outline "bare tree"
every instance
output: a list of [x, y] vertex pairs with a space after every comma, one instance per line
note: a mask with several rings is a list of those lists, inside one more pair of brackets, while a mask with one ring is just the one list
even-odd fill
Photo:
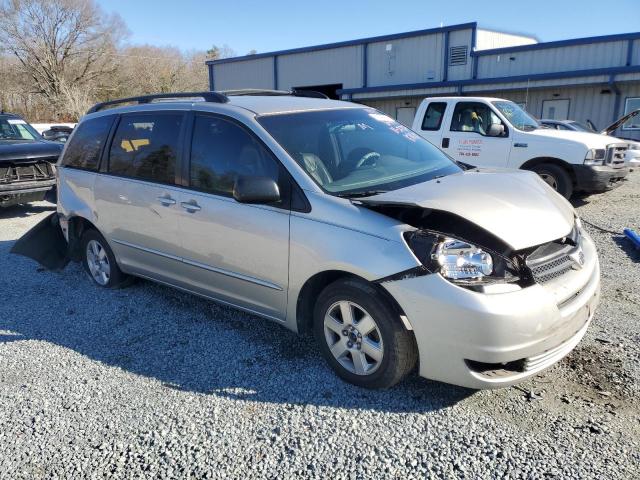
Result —
[[[45, 97], [59, 112], [77, 116], [80, 104], [86, 104], [89, 97], [98, 94], [104, 80], [115, 71], [114, 55], [120, 38], [127, 32], [119, 16], [107, 16], [93, 0], [0, 0], [0, 44], [2, 49], [17, 58], [22, 72], [30, 78], [32, 91]], [[77, 104], [70, 109], [70, 104]]]
[[225, 43], [221, 48], [214, 44], [211, 48], [206, 51], [206, 60], [213, 60], [233, 57], [238, 54], [230, 47]]

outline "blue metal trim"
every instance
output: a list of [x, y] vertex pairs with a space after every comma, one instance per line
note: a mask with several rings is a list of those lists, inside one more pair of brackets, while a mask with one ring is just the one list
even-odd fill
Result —
[[444, 46], [444, 61], [443, 68], [442, 81], [447, 81], [448, 77], [449, 57], [449, 32], [448, 31], [444, 33], [445, 37]]
[[215, 91], [214, 76], [213, 67], [214, 69], [213, 65], [208, 65], [208, 71], [209, 87], [210, 91]]
[[472, 63], [472, 79], [477, 79], [478, 61], [475, 53], [477, 45], [477, 27], [472, 30], [471, 51], [470, 55]]
[[278, 88], [278, 56], [273, 56], [273, 77], [274, 89], [277, 90]]
[[626, 64], [627, 66], [631, 66], [632, 64], [633, 50], [634, 39], [629, 39], [628, 41], [627, 52]]
[[368, 85], [368, 44], [366, 43], [364, 44], [363, 45], [363, 57], [362, 70], [363, 86], [365, 89]]
[[640, 65], [636, 66], [624, 67], [610, 67], [606, 68], [559, 72], [501, 77], [474, 79], [440, 82], [424, 82], [420, 83], [388, 85], [363, 88], [344, 89], [338, 90], [338, 93], [363, 93], [394, 90], [403, 90], [423, 88], [446, 87], [451, 87], [459, 85], [472, 85], [496, 83], [507, 83], [530, 80], [534, 81], [539, 80], [555, 79], [590, 76], [601, 75], [611, 75], [640, 72]]
[[624, 40], [634, 40], [640, 38], [640, 32], [633, 32], [631, 33], [588, 37], [532, 44], [476, 51], [472, 55], [481, 56], [536, 50], [569, 46]]
[[250, 60], [278, 55], [312, 52], [327, 49], [351, 46], [360, 45], [366, 43], [380, 42], [408, 38], [436, 33], [469, 29], [473, 29], [477, 27], [477, 22], [465, 23], [442, 27], [387, 35], [379, 36], [326, 44], [269, 52], [230, 58], [206, 61], [206, 64], [219, 64], [240, 61]]

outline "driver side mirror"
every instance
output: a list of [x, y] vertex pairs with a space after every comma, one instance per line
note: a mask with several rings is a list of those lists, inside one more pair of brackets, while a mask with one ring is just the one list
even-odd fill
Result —
[[504, 136], [505, 129], [504, 125], [494, 123], [489, 126], [489, 128], [487, 132], [487, 136], [494, 137], [499, 137]]
[[255, 204], [267, 204], [279, 201], [281, 198], [278, 185], [274, 180], [268, 177], [256, 176], [239, 176], [234, 183], [233, 192], [233, 198], [240, 203]]

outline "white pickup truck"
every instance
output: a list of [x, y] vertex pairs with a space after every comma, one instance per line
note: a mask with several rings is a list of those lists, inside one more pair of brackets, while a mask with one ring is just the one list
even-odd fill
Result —
[[532, 117], [518, 105], [508, 100], [484, 97], [434, 97], [423, 100], [415, 116], [412, 129], [458, 161], [482, 168], [491, 167], [526, 169], [536, 172], [550, 185], [568, 199], [574, 191], [596, 192], [612, 188], [625, 178], [629, 171], [625, 158], [629, 142], [611, 137], [589, 133], [562, 131], [544, 128]]

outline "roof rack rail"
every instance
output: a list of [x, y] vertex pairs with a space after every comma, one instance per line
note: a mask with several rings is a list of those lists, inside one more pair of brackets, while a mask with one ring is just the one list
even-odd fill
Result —
[[290, 96], [314, 98], [324, 99], [328, 99], [328, 96], [320, 92], [310, 90], [298, 89], [282, 90], [260, 89], [238, 89], [236, 90], [226, 90], [220, 91], [220, 93], [229, 96]]
[[163, 93], [130, 97], [98, 103], [96, 104], [87, 111], [87, 114], [98, 112], [108, 106], [129, 103], [143, 104], [150, 103], [155, 100], [162, 99], [195, 98], [201, 98], [206, 102], [221, 103], [225, 103], [229, 100], [227, 96], [218, 92], [206, 91], [208, 92], [190, 92], [168, 93]]

